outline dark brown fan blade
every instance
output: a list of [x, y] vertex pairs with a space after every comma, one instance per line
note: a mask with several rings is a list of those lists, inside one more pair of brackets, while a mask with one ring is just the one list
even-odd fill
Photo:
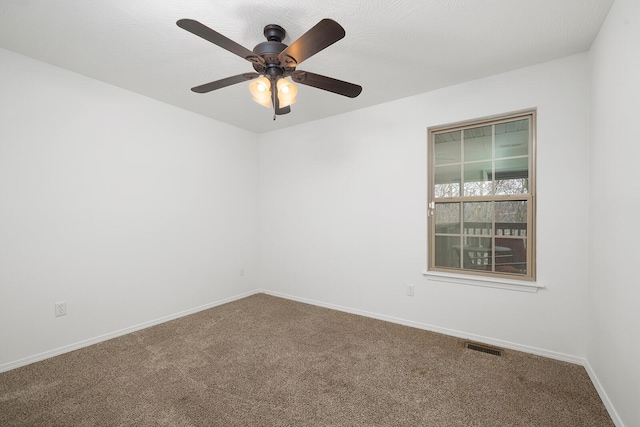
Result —
[[291, 76], [292, 80], [298, 83], [310, 86], [352, 98], [357, 97], [362, 91], [362, 87], [358, 85], [351, 83], [328, 77], [300, 70], [295, 70]]
[[226, 78], [205, 84], [190, 89], [194, 92], [199, 93], [205, 93], [222, 88], [235, 84], [254, 79], [261, 75], [257, 73], [245, 73], [243, 74], [237, 75]]
[[264, 64], [264, 60], [252, 51], [244, 47], [232, 40], [204, 25], [197, 21], [190, 19], [180, 19], [176, 24], [180, 27], [200, 37], [241, 57], [251, 62]]
[[280, 53], [279, 58], [282, 64], [289, 66], [297, 66], [305, 60], [341, 39], [345, 36], [345, 31], [338, 23], [330, 19], [323, 19], [299, 38], [283, 51]]

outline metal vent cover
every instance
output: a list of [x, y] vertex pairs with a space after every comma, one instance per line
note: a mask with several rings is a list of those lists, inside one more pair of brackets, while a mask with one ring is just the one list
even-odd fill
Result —
[[465, 342], [465, 348], [472, 350], [481, 352], [498, 356], [502, 356], [502, 354], [503, 350], [496, 348], [491, 347], [481, 344], [469, 342]]

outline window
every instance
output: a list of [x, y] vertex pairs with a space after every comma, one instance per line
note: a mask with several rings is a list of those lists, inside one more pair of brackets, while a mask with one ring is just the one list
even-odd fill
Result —
[[527, 111], [489, 119], [429, 128], [429, 201], [428, 212], [429, 233], [428, 270], [531, 281], [535, 276], [535, 111]]

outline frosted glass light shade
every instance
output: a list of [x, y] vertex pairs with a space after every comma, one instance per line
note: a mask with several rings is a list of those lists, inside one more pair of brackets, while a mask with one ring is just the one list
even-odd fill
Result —
[[263, 76], [250, 82], [249, 89], [253, 97], [254, 101], [268, 108], [271, 107], [271, 84], [270, 80]]
[[285, 78], [280, 78], [277, 82], [278, 97], [280, 109], [292, 104], [296, 102], [296, 97], [298, 90], [296, 86]]

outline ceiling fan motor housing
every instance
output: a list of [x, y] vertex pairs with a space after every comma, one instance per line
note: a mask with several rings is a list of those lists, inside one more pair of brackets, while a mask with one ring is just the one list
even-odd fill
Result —
[[260, 43], [254, 47], [253, 52], [258, 55], [264, 58], [265, 64], [253, 63], [253, 68], [259, 73], [274, 77], [289, 74], [296, 69], [288, 65], [284, 67], [279, 58], [279, 54], [289, 46], [281, 42], [287, 33], [281, 26], [274, 24], [270, 24], [264, 27], [264, 35], [268, 40]]

